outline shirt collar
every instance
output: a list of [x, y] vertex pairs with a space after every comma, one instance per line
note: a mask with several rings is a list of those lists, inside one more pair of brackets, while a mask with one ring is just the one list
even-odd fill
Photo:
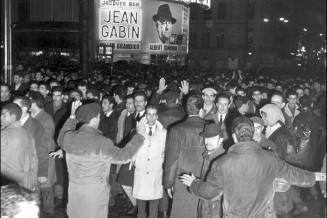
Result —
[[145, 110], [141, 111], [136, 113], [136, 118], [139, 114], [139, 116], [143, 116], [145, 112]]
[[108, 117], [112, 114], [113, 110], [110, 111], [105, 113], [105, 116]]
[[27, 116], [25, 118], [20, 120], [22, 127], [24, 125], [29, 117], [29, 114], [27, 114]]

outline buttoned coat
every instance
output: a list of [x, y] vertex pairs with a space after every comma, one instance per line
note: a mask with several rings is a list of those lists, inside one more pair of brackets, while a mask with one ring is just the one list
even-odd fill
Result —
[[163, 194], [163, 187], [162, 183], [163, 173], [163, 167], [165, 147], [167, 131], [168, 130], [164, 129], [161, 123], [157, 121], [155, 130], [150, 137], [147, 133], [145, 136], [144, 146], [141, 147], [137, 153], [135, 159], [135, 167], [133, 188], [132, 195], [134, 198], [142, 200], [154, 200], [162, 198]]

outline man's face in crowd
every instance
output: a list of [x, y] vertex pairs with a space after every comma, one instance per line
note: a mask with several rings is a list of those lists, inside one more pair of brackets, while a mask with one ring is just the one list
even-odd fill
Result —
[[75, 100], [81, 100], [81, 97], [79, 93], [77, 92], [72, 92], [69, 97], [70, 100], [74, 99]]
[[298, 99], [296, 95], [289, 95], [288, 99], [287, 97], [288, 102], [291, 107], [295, 107], [296, 104]]
[[302, 89], [296, 89], [296, 93], [297, 93], [299, 98], [303, 96], [304, 94], [304, 90]]
[[37, 84], [33, 83], [30, 85], [30, 90], [33, 91], [38, 91], [39, 88]]
[[52, 82], [51, 81], [50, 86], [51, 89], [56, 86], [58, 86], [60, 85], [56, 82]]
[[39, 93], [41, 93], [44, 97], [49, 93], [49, 89], [48, 91], [44, 85], [40, 85], [39, 90], [38, 89]]
[[276, 105], [282, 109], [285, 105], [284, 101], [283, 103], [282, 97], [278, 95], [274, 95], [273, 97], [272, 95], [271, 102], [272, 103]]
[[252, 97], [253, 98], [255, 102], [259, 103], [263, 97], [260, 91], [254, 91]]
[[261, 138], [261, 134], [264, 128], [265, 127], [257, 123], [254, 123], [254, 127], [255, 131], [254, 130], [253, 140], [258, 142]]
[[173, 25], [171, 21], [166, 19], [161, 19], [156, 21], [156, 26], [159, 38], [160, 38], [163, 43], [165, 43], [169, 42], [172, 32], [172, 25]]
[[276, 90], [282, 92], [283, 92], [283, 90], [282, 86], [278, 85], [277, 87], [276, 85]]
[[20, 84], [22, 80], [22, 78], [18, 75], [14, 75], [14, 78], [13, 79], [15, 84]]
[[127, 94], [133, 94], [133, 92], [135, 88], [136, 87], [127, 87]]
[[126, 108], [127, 112], [132, 113], [135, 111], [134, 103], [134, 99], [132, 98], [128, 98], [126, 101]]
[[267, 88], [271, 90], [272, 89], [274, 89], [274, 85], [270, 83], [268, 83], [267, 86]]
[[237, 91], [236, 95], [237, 94], [239, 96], [244, 96], [242, 97], [246, 96], [246, 95], [242, 89], [241, 91]]
[[87, 99], [97, 99], [92, 93], [88, 93], [86, 96]]
[[8, 87], [6, 86], [1, 86], [1, 101], [5, 101], [9, 99], [10, 95], [10, 91]]
[[264, 92], [262, 94], [262, 99], [268, 99], [268, 93]]
[[14, 114], [10, 115], [9, 111], [5, 109], [3, 109], [1, 113], [1, 129], [7, 128], [9, 126], [15, 122], [16, 122], [16, 116]]
[[314, 82], [314, 89], [320, 89], [321, 85], [317, 82]]
[[61, 92], [57, 91], [54, 91], [56, 92], [53, 92], [52, 96], [53, 102], [56, 104], [54, 105], [58, 105], [62, 103], [63, 99], [62, 99], [63, 97]]
[[110, 103], [108, 99], [103, 99], [102, 104], [102, 110], [104, 113], [109, 112], [112, 110], [113, 105], [111, 104]]
[[229, 100], [225, 98], [219, 98], [217, 103], [218, 111], [221, 114], [226, 114], [228, 111], [230, 104], [229, 105]]
[[306, 88], [304, 90], [304, 94], [308, 96], [310, 96], [310, 89]]
[[326, 85], [324, 83], [322, 86], [321, 84], [321, 89], [324, 91], [326, 91]]
[[146, 115], [147, 123], [150, 127], [151, 126], [155, 125], [157, 118], [158, 120], [157, 109], [154, 109], [150, 108], [146, 110]]
[[242, 106], [239, 110], [241, 114], [246, 114], [247, 113], [249, 108], [248, 103], [244, 104]]
[[78, 90], [79, 90], [84, 94], [85, 94], [87, 89], [86, 86], [78, 86]]
[[143, 111], [145, 109], [147, 102], [146, 100], [145, 102], [144, 96], [136, 96], [134, 101], [135, 107], [135, 109], [139, 112]]
[[214, 101], [215, 97], [214, 93], [208, 92], [206, 94], [205, 92], [202, 96], [203, 100], [204, 100], [204, 104], [210, 106], [208, 105], [212, 105]]
[[35, 76], [36, 81], [42, 81], [43, 79], [42, 74], [39, 72], [37, 72]]
[[207, 138], [204, 139], [205, 143], [206, 150], [208, 151], [212, 151], [220, 147], [221, 143], [220, 136], [218, 135], [213, 137]]
[[25, 84], [26, 83], [29, 83], [30, 81], [30, 75], [25, 75], [23, 80]]

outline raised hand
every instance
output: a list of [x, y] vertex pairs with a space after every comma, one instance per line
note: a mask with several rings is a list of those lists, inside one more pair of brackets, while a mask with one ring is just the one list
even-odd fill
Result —
[[159, 87], [157, 93], [161, 94], [167, 87], [167, 85], [165, 83], [165, 79], [163, 78], [162, 77], [159, 81]]
[[185, 95], [187, 95], [189, 91], [189, 82], [188, 82], [185, 80], [184, 79], [181, 83], [180, 91]]
[[75, 116], [75, 113], [78, 107], [82, 105], [82, 104], [78, 99], [76, 102], [75, 100], [72, 104], [71, 112], [71, 116]]

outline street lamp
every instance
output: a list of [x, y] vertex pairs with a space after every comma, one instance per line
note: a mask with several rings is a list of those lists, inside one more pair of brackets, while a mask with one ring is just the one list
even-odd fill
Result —
[[269, 19], [265, 18], [262, 20], [265, 22], [269, 22]]
[[290, 22], [286, 19], [282, 22], [286, 23]]
[[323, 36], [323, 34], [321, 33], [318, 35]]
[[305, 28], [302, 30], [306, 32], [309, 31]]
[[285, 19], [282, 17], [279, 18], [280, 21], [284, 21]]

